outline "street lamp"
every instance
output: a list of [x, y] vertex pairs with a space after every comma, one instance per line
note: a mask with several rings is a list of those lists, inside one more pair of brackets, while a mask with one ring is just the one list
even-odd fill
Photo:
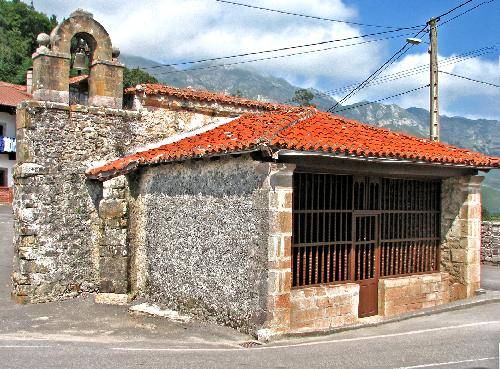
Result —
[[407, 37], [406, 42], [411, 44], [414, 45], [418, 45], [423, 42], [425, 42], [421, 39], [417, 38], [408, 38]]

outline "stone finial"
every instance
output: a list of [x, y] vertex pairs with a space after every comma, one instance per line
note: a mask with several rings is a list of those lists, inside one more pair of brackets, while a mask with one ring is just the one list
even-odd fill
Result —
[[37, 37], [37, 43], [38, 43], [40, 47], [46, 47], [49, 45], [50, 41], [50, 37], [48, 34], [44, 33], [40, 33]]
[[112, 50], [112, 57], [115, 59], [119, 57], [120, 53], [120, 49], [116, 47], [113, 47]]
[[71, 13], [70, 16], [71, 17], [75, 17], [79, 16], [82, 17], [93, 18], [93, 14], [80, 8], [78, 8], [78, 9]]

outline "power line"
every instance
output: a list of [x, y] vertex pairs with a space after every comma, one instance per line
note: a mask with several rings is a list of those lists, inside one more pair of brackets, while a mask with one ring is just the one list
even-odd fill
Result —
[[406, 29], [398, 29], [394, 30], [384, 31], [357, 36], [353, 36], [339, 39], [330, 40], [307, 44], [286, 47], [268, 50], [258, 51], [219, 57], [209, 58], [183, 62], [166, 64], [160, 64], [152, 66], [140, 68], [141, 69], [154, 69], [163, 67], [167, 67], [192, 64], [225, 59], [229, 59], [241, 57], [275, 52], [315, 46], [323, 45], [337, 42], [346, 41], [374, 36], [377, 36], [383, 34], [398, 32], [404, 31]]
[[440, 27], [462, 16], [477, 8], [481, 6], [492, 2], [496, 0], [487, 0], [489, 1], [485, 1], [457, 15], [445, 21], [438, 26]]
[[[428, 70], [428, 65], [423, 64], [419, 66], [380, 77], [374, 79], [366, 85], [366, 87], [390, 82], [420, 73]], [[496, 50], [496, 46], [490, 46], [466, 52], [465, 53], [447, 58], [439, 62], [439, 66], [441, 66], [458, 63], [490, 53], [494, 50]], [[341, 93], [349, 90], [358, 84], [353, 84], [335, 89], [325, 91], [321, 92], [331, 97], [336, 93]]]
[[468, 0], [464, 2], [455, 7], [436, 17], [438, 19], [447, 15], [460, 8], [473, 1], [474, 0]]
[[448, 72], [442, 71], [438, 71], [441, 73], [442, 73], [456, 77], [471, 81], [495, 87], [500, 88], [500, 85], [498, 85], [491, 83], [483, 81], [477, 80], [467, 77], [455, 74]]
[[[409, 44], [408, 40], [402, 48], [401, 48], [394, 54], [381, 66], [367, 78], [362, 82], [355, 88], [340, 100], [335, 103], [332, 107], [327, 110], [329, 112], [333, 111], [337, 106], [341, 104], [356, 93], [356, 92], [365, 87], [365, 85], [378, 76], [380, 73], [397, 60], [405, 53], [410, 49], [405, 49]], [[421, 29], [418, 33], [413, 36], [416, 37], [425, 30], [426, 26]]]
[[381, 25], [367, 24], [349, 21], [327, 18], [316, 16], [309, 15], [287, 11], [282, 10], [263, 7], [242, 3], [224, 0], [214, 0], [221, 3], [224, 3], [244, 7], [258, 10], [262, 10], [286, 15], [290, 15], [295, 16], [312, 19], [333, 22], [343, 23], [361, 26], [394, 29], [414, 29], [422, 26], [423, 25], [418, 25], [411, 27], [405, 27], [387, 26]]
[[[327, 111], [331, 111], [341, 104], [358, 91], [363, 88], [379, 75], [392, 64], [408, 51], [412, 47], [406, 48], [409, 44], [407, 41], [406, 44], [400, 49], [387, 61], [367, 78], [343, 98], [335, 103], [336, 104]], [[436, 18], [438, 19], [452, 13], [453, 12], [471, 2], [473, 0], [468, 0], [464, 2], [440, 15]], [[495, 0], [490, 0], [479, 4], [472, 8], [466, 11], [447, 21], [446, 23], [452, 20], [457, 18], [462, 15], [467, 13], [476, 8], [486, 3], [494, 1]], [[416, 37], [425, 30], [427, 26], [426, 26], [413, 37]]]
[[156, 73], [154, 75], [161, 75], [177, 73], [182, 73], [202, 70], [219, 68], [224, 67], [237, 65], [269, 60], [277, 59], [299, 55], [301, 55], [342, 48], [347, 47], [360, 45], [375, 42], [396, 38], [397, 38], [411, 34], [403, 34], [401, 35], [377, 39], [360, 42], [318, 49], [286, 54], [282, 55], [278, 55], [262, 58], [253, 59], [227, 63], [205, 66], [183, 70], [174, 70]]
[[397, 97], [410, 93], [420, 90], [424, 88], [428, 88], [430, 84], [428, 84], [409, 90], [393, 95], [387, 97], [372, 101], [353, 105], [336, 111], [340, 112], [353, 109], [360, 107], [387, 100], [393, 98]]

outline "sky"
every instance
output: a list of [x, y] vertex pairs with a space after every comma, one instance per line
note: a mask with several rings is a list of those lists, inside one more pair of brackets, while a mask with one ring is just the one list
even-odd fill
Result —
[[[388, 31], [394, 29], [310, 19], [246, 8], [209, 0], [88, 0], [84, 2], [72, 0], [34, 0], [35, 9], [50, 15], [55, 14], [60, 21], [78, 7], [84, 7], [108, 30], [113, 42], [122, 52], [144, 57], [162, 63], [174, 63], [314, 43]], [[249, 57], [236, 58], [229, 61], [242, 61], [259, 57], [284, 55], [292, 52], [311, 51], [334, 46], [338, 48], [316, 52], [238, 65], [265, 74], [281, 77], [296, 85], [330, 91], [363, 81], [405, 43], [405, 38], [413, 36], [413, 29], [368, 37]], [[438, 28], [438, 54], [443, 63], [441, 70], [500, 85], [500, 60], [498, 50], [500, 46], [500, 0], [493, 0]], [[425, 24], [428, 19], [443, 13], [466, 0], [427, 0], [413, 1], [389, 0], [234, 0], [247, 4], [357, 23], [395, 27], [405, 27]], [[500, 89], [468, 81], [440, 73], [440, 108], [442, 114], [479, 118], [500, 119]], [[373, 85], [354, 95], [347, 103], [385, 98], [429, 83], [428, 67], [422, 67], [420, 72], [408, 77]], [[386, 75], [429, 64], [427, 44], [423, 43], [413, 47], [385, 71]], [[429, 98], [427, 88], [384, 101], [402, 106], [428, 108]], [[476, 58], [460, 59], [444, 59], [496, 44], [497, 49], [486, 49], [486, 53]], [[452, 17], [486, 0], [474, 0], [442, 19], [441, 23]], [[345, 45], [388, 37], [393, 38], [352, 46]], [[346, 92], [336, 92], [335, 98], [342, 98]], [[423, 34], [421, 38], [428, 42], [428, 34]]]

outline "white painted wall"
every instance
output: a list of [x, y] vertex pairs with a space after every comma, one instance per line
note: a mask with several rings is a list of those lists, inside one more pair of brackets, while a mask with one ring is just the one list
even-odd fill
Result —
[[[0, 112], [0, 124], [4, 126], [4, 135], [8, 137], [15, 138], [16, 136], [16, 128], [15, 115], [3, 112]], [[7, 154], [0, 153], [0, 168], [7, 168], [8, 172], [8, 185], [9, 187], [13, 186], [13, 182], [12, 178], [13, 168], [16, 163], [15, 159], [10, 161]]]
[[15, 138], [16, 136], [16, 124], [15, 119], [16, 119], [15, 115], [4, 112], [0, 112], [0, 125], [2, 125], [6, 128], [5, 135], [5, 136]]
[[13, 186], [13, 180], [12, 178], [13, 168], [17, 161], [13, 160], [9, 160], [8, 158], [8, 154], [0, 154], [0, 168], [7, 168], [8, 172], [8, 186], [11, 187]]

